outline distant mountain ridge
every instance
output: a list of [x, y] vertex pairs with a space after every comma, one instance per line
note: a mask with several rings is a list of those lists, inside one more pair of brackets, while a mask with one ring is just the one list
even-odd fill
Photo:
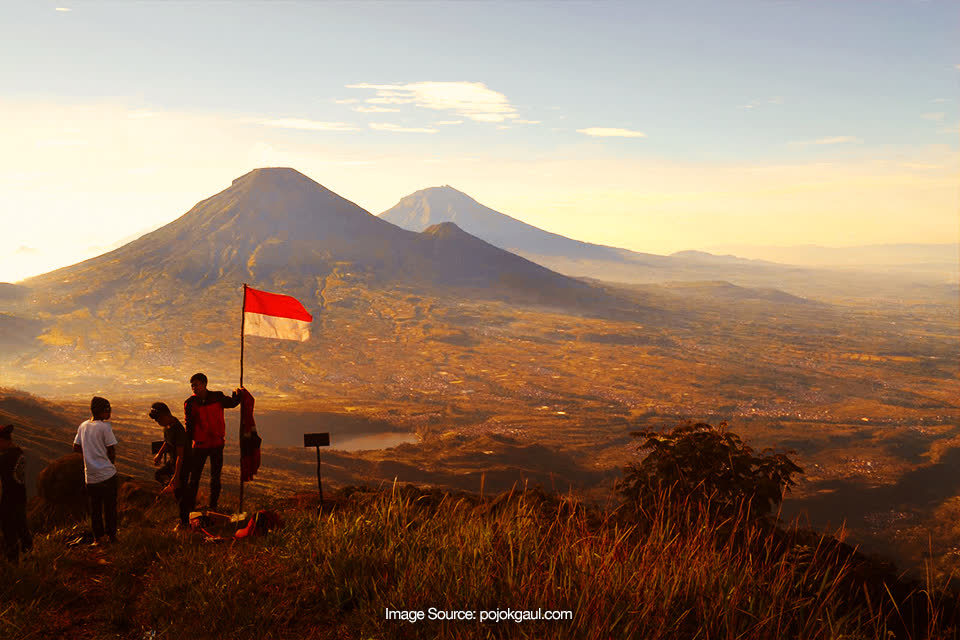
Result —
[[380, 214], [381, 218], [413, 231], [421, 231], [431, 225], [453, 221], [466, 231], [494, 245], [517, 254], [557, 272], [575, 277], [633, 284], [702, 281], [726, 281], [741, 287], [782, 290], [795, 296], [831, 298], [918, 295], [927, 299], [943, 300], [956, 295], [956, 280], [945, 282], [943, 264], [915, 271], [923, 277], [916, 282], [906, 270], [890, 274], [875, 264], [868, 268], [840, 270], [826, 267], [800, 266], [769, 256], [740, 257], [728, 251], [723, 255], [694, 250], [681, 251], [665, 256], [579, 241], [535, 227], [483, 205], [449, 185], [421, 190], [402, 198], [395, 206]]

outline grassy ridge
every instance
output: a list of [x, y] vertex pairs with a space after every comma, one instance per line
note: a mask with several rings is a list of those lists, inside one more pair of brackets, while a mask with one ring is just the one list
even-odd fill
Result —
[[[897, 586], [862, 582], [855, 559], [836, 544], [802, 544], [744, 517], [715, 522], [706, 510], [692, 504], [671, 507], [668, 500], [647, 516], [631, 521], [534, 490], [509, 492], [490, 499], [396, 487], [381, 490], [343, 490], [324, 513], [288, 502], [283, 512], [287, 525], [260, 539], [209, 544], [194, 536], [166, 532], [174, 519], [168, 504], [148, 510], [138, 523], [124, 526], [119, 544], [102, 550], [64, 547], [69, 531], [59, 529], [37, 537], [36, 550], [17, 567], [0, 564], [0, 637], [143, 638], [776, 638], [888, 637], [943, 637], [952, 635], [932, 594], [898, 595]], [[574, 619], [556, 622], [386, 621], [385, 609], [427, 611], [431, 606], [439, 610], [570, 610]]]

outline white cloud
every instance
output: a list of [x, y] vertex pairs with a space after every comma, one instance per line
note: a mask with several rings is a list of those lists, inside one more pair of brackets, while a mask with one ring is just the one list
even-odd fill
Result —
[[646, 133], [620, 128], [592, 127], [591, 128], [579, 129], [576, 131], [590, 136], [599, 137], [630, 137], [632, 138], [647, 137]]
[[937, 103], [944, 103], [949, 101], [949, 99], [947, 98], [936, 98], [932, 100], [932, 102]]
[[336, 104], [353, 104], [359, 102], [359, 100], [354, 98], [349, 98], [345, 99], [335, 99], [334, 102]]
[[260, 121], [260, 125], [279, 128], [308, 130], [317, 131], [357, 131], [359, 129], [349, 124], [340, 122], [322, 122], [304, 119], [299, 119], [287, 118], [264, 121]]
[[924, 119], [929, 120], [936, 122], [943, 122], [946, 115], [944, 112], [929, 112], [928, 113], [924, 113], [920, 116]]
[[437, 133], [438, 129], [426, 128], [419, 128], [405, 127], [390, 123], [370, 123], [370, 128], [375, 130], [402, 133]]
[[40, 253], [38, 249], [25, 245], [20, 245], [14, 252], [15, 254], [20, 255], [32, 255]]
[[790, 146], [799, 147], [803, 147], [811, 145], [827, 145], [853, 143], [857, 143], [861, 142], [859, 139], [853, 136], [833, 136], [829, 137], [825, 137], [814, 140], [804, 141], [794, 141], [789, 143]]
[[542, 122], [537, 120], [531, 120], [517, 119], [512, 121], [512, 123], [517, 124], [539, 124]]
[[412, 104], [418, 107], [449, 112], [477, 121], [498, 123], [518, 118], [517, 111], [503, 94], [488, 88], [484, 83], [466, 82], [419, 82], [415, 83], [386, 85], [360, 83], [346, 86], [352, 89], [374, 90], [377, 97], [368, 99], [366, 103], [380, 105], [395, 105]]
[[59, 7], [55, 8], [55, 11], [60, 12], [68, 12], [72, 11], [72, 9], [64, 7]]
[[401, 109], [394, 108], [374, 106], [358, 106], [353, 108], [354, 111], [362, 113], [378, 113], [395, 112], [399, 112]]
[[769, 98], [761, 100], [757, 100], [743, 105], [738, 105], [737, 108], [743, 110], [749, 110], [757, 108], [760, 104], [768, 104], [779, 105], [784, 104], [784, 98], [781, 96], [774, 96]]
[[457, 125], [462, 124], [465, 122], [462, 120], [448, 120], [444, 121], [440, 121], [435, 124], [439, 125]]

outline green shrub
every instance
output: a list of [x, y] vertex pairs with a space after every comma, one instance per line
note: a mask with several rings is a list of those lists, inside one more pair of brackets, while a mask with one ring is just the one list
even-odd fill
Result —
[[638, 449], [648, 453], [640, 463], [627, 465], [619, 491], [628, 506], [645, 512], [661, 503], [660, 497], [667, 492], [675, 503], [694, 501], [710, 505], [719, 512], [731, 515], [745, 505], [752, 516], [764, 515], [781, 502], [786, 488], [795, 484], [791, 476], [803, 470], [784, 454], [766, 449], [758, 455], [734, 433], [728, 430], [725, 421], [718, 428], [705, 423], [686, 423], [665, 434], [649, 430], [635, 432], [630, 435], [644, 440]]

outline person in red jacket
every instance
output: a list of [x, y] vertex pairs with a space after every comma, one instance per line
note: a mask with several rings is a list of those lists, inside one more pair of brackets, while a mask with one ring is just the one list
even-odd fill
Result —
[[210, 490], [209, 509], [216, 512], [221, 489], [221, 480], [225, 434], [224, 408], [235, 408], [240, 402], [239, 388], [229, 397], [219, 391], [208, 391], [207, 386], [207, 377], [202, 373], [196, 373], [191, 377], [190, 382], [193, 393], [184, 403], [185, 420], [187, 437], [193, 441], [191, 460], [190, 487], [190, 499], [191, 509], [195, 507], [196, 499], [204, 466], [209, 456], [210, 462]]

